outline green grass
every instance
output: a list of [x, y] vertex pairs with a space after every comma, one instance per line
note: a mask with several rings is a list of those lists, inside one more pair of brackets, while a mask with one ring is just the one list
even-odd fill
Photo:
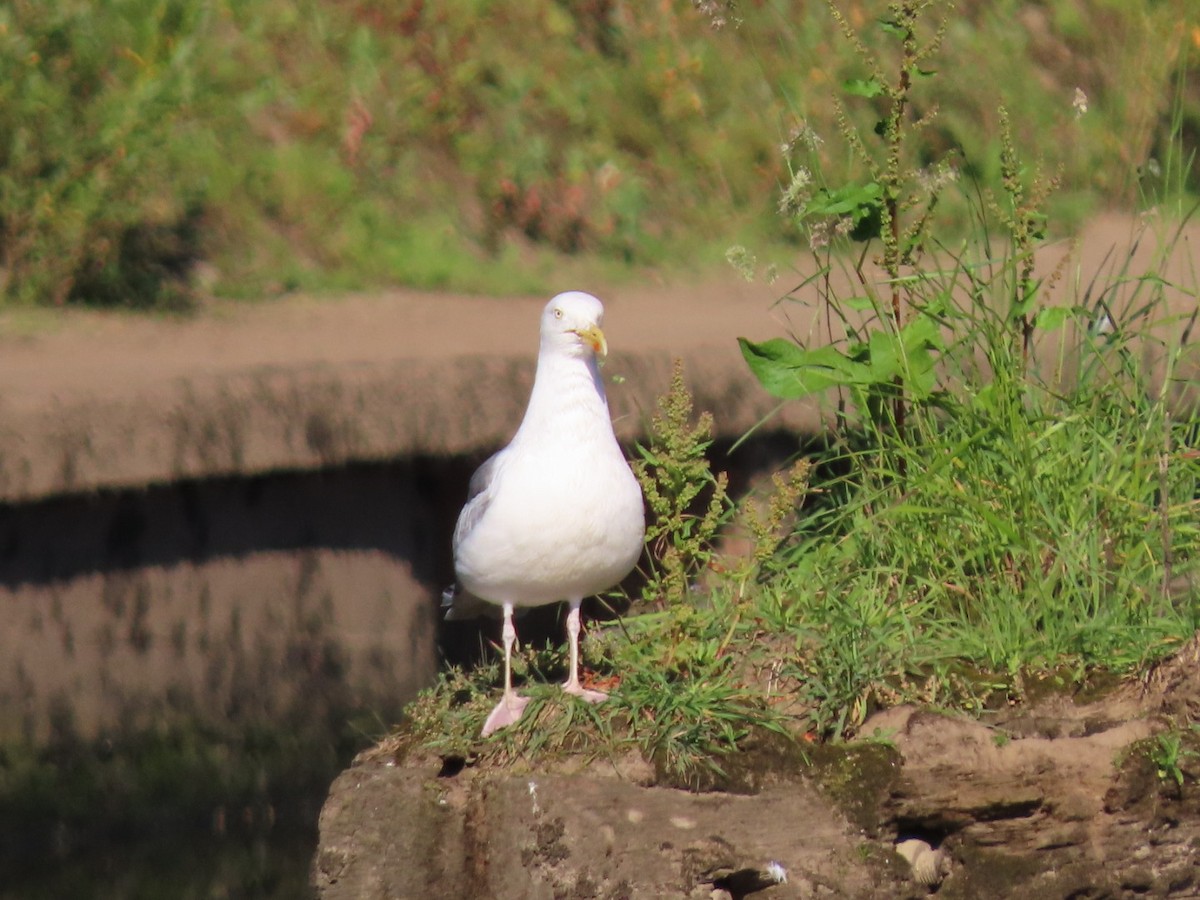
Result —
[[[651, 267], [715, 264], [726, 246], [763, 234], [792, 245], [804, 236], [774, 216], [774, 193], [791, 178], [781, 147], [803, 126], [825, 141], [818, 172], [828, 183], [843, 183], [856, 162], [837, 145], [836, 86], [869, 73], [821, 4], [781, 0], [740, 10], [741, 25], [716, 32], [691, 4], [593, 3], [395, 3], [378, 0], [269, 0], [249, 5], [217, 0], [120, 0], [48, 4], [19, 0], [0, 9], [0, 288], [7, 303], [88, 303], [146, 308], [187, 306], [195, 289], [188, 272], [200, 258], [212, 263], [219, 295], [253, 298], [294, 289], [341, 290], [396, 284], [498, 293], [546, 291], [566, 266], [590, 259], [607, 278]], [[938, 64], [938, 92], [917, 97], [917, 110], [928, 122], [916, 151], [924, 159], [954, 154], [963, 172], [988, 186], [999, 183], [1000, 104], [1013, 109], [1017, 144], [1038, 147], [1045, 171], [1061, 174], [1062, 190], [1052, 201], [1057, 222], [1068, 223], [1101, 206], [1133, 204], [1142, 172], [1170, 152], [1171, 108], [1181, 109], [1189, 141], [1200, 118], [1195, 89], [1174, 95], [1199, 24], [1186, 0], [1147, 4], [1060, 0], [1038, 5], [970, 0], [949, 14]], [[850, 4], [845, 17], [872, 49], [882, 38], [867, 26], [883, 4]], [[1086, 90], [1089, 112], [1077, 120], [1069, 115], [1075, 87]], [[868, 106], [853, 114], [868, 129], [879, 111]]]

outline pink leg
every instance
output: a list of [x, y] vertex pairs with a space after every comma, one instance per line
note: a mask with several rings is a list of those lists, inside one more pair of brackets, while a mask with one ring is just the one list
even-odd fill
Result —
[[563, 691], [593, 703], [602, 701], [608, 697], [605, 693], [584, 688], [579, 682], [578, 671], [579, 649], [578, 645], [581, 626], [580, 617], [581, 599], [571, 599], [567, 622], [567, 627], [569, 643], [569, 674], [567, 682], [563, 686]]
[[489, 715], [481, 733], [481, 737], [486, 737], [498, 730], [518, 721], [529, 701], [527, 697], [520, 696], [512, 689], [511, 674], [511, 653], [516, 641], [516, 634], [513, 622], [513, 605], [507, 602], [503, 607], [503, 622], [502, 637], [505, 657], [504, 662], [504, 693], [500, 701]]

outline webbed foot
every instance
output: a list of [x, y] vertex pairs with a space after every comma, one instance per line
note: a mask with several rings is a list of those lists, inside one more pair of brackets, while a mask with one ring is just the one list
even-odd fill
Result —
[[598, 691], [585, 688], [578, 682], [568, 682], [563, 685], [564, 692], [580, 698], [589, 703], [598, 703], [608, 699], [608, 694]]
[[525, 709], [529, 702], [529, 698], [514, 693], [505, 695], [491, 712], [486, 720], [481, 733], [481, 737], [487, 737], [501, 729], [519, 721]]

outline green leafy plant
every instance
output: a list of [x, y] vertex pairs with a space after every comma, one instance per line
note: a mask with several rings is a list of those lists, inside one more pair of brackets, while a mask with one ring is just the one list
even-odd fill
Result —
[[[1177, 790], [1182, 791], [1185, 781], [1185, 773], [1182, 765], [1186, 759], [1200, 757], [1200, 752], [1185, 743], [1185, 735], [1175, 727], [1157, 734], [1150, 743], [1148, 750], [1149, 759], [1155, 767], [1156, 775], [1161, 781], [1173, 783]], [[1196, 730], [1194, 725], [1191, 732], [1194, 739]]]
[[895, 42], [894, 78], [885, 71], [886, 61], [868, 50], [836, 3], [829, 3], [829, 11], [869, 75], [843, 82], [844, 94], [884, 106], [871, 131], [881, 144], [875, 151], [840, 100], [836, 102], [838, 130], [855, 160], [866, 170], [862, 179], [809, 191], [813, 176], [807, 167], [793, 168], [791, 183], [785, 192], [780, 210], [825, 242], [831, 233], [861, 244], [880, 241], [887, 296], [882, 296], [864, 271], [865, 253], [855, 265], [855, 273], [866, 294], [854, 304], [875, 314], [861, 327], [847, 325], [847, 341], [810, 350], [782, 340], [758, 344], [739, 338], [745, 361], [771, 393], [782, 398], [802, 397], [834, 386], [848, 389], [855, 406], [877, 427], [888, 423], [904, 434], [908, 395], [924, 401], [932, 389], [935, 358], [941, 344], [937, 310], [917, 306], [901, 268], [918, 263], [926, 241], [932, 215], [951, 171], [943, 162], [936, 177], [923, 177], [906, 159], [914, 133], [929, 126], [935, 117], [914, 114], [913, 93], [917, 82], [935, 74], [924, 68], [943, 44], [950, 7], [922, 42], [917, 30], [932, 2], [888, 3], [887, 14], [877, 21], [878, 29]]
[[[837, 398], [836, 427], [814, 488], [818, 500], [803, 511], [775, 587], [775, 618], [796, 629], [796, 655], [781, 668], [806, 698], [815, 731], [836, 736], [853, 731], [871, 710], [902, 697], [973, 704], [1000, 685], [1019, 694], [1024, 671], [1064, 665], [1126, 668], [1168, 651], [1197, 628], [1196, 610], [1167, 587], [1174, 565], [1195, 566], [1200, 550], [1194, 519], [1200, 474], [1187, 451], [1190, 427], [1173, 419], [1168, 384], [1180, 389], [1189, 334], [1197, 313], [1197, 286], [1169, 281], [1159, 272], [1179, 246], [1177, 229], [1144, 239], [1163, 248], [1150, 272], [1134, 268], [1136, 242], [1080, 295], [1062, 297], [1060, 269], [1045, 275], [1034, 263], [1047, 232], [1046, 203], [1059, 181], [1022, 162], [1006, 111], [1001, 110], [997, 193], [977, 185], [956, 194], [956, 165], [986, 169], [977, 159], [930, 158], [922, 136], [930, 116], [915, 117], [917, 84], [925, 91], [939, 80], [927, 67], [946, 36], [946, 15], [928, 23], [934, 3], [896, 1], [874, 25], [884, 56], [869, 48], [835, 6], [830, 10], [868, 75], [842, 83], [876, 127], [856, 127], [851, 107], [842, 107], [840, 136], [866, 176], [820, 187], [822, 145], [801, 141], [784, 147], [793, 174], [779, 209], [810, 236], [812, 271], [794, 292], [798, 303], [821, 300], [815, 329], [830, 341], [814, 346], [786, 338], [739, 342], [751, 371], [771, 394], [784, 399]], [[949, 201], [969, 214], [971, 229], [934, 217]], [[804, 148], [815, 157], [802, 167], [790, 159]]]
[[[677, 361], [670, 388], [662, 398], [640, 461], [634, 464], [652, 512], [646, 537], [654, 569], [642, 591], [643, 600], [668, 599], [657, 611], [646, 611], [647, 603], [635, 605], [634, 614], [601, 637], [600, 644], [620, 678], [619, 701], [628, 711], [630, 734], [646, 756], [672, 781], [694, 787], [728, 776], [721, 761], [755, 735], [768, 732], [790, 740], [791, 731], [762, 686], [762, 672], [770, 665], [768, 648], [749, 650], [763, 625], [751, 582], [768, 571], [788, 536], [790, 523], [807, 488], [810, 466], [799, 460], [787, 473], [776, 473], [764, 499], [746, 498], [735, 521], [750, 537], [750, 550], [742, 556], [719, 555], [715, 545], [719, 525], [728, 521], [729, 505], [724, 472], [713, 477], [705, 452], [710, 445], [711, 416], [703, 414], [692, 424], [693, 399], [684, 382], [682, 367]], [[689, 513], [705, 489], [712, 492], [702, 514]]]
[[685, 383], [682, 362], [676, 359], [669, 391], [661, 398], [648, 430], [649, 444], [638, 446], [638, 457], [632, 464], [650, 511], [646, 540], [651, 552], [644, 597], [675, 607], [686, 599], [692, 581], [701, 575], [714, 554], [713, 541], [729, 509], [726, 473], [713, 474], [705, 453], [711, 445], [712, 416], [704, 412], [692, 423], [693, 401]]

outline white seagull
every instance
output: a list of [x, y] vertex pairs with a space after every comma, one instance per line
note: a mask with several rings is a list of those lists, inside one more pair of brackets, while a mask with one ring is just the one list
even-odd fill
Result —
[[[607, 695], [582, 687], [578, 673], [581, 600], [616, 585], [632, 570], [643, 548], [645, 524], [641, 489], [614, 436], [598, 362], [607, 352], [601, 301], [585, 292], [566, 292], [553, 297], [542, 313], [540, 347], [534, 384], [524, 419], [509, 445], [488, 459], [474, 474], [452, 541], [458, 582], [469, 593], [503, 608], [504, 695], [484, 724], [482, 737], [519, 720], [529, 699], [512, 690], [511, 655], [516, 639], [513, 609], [568, 601], [569, 675], [562, 689], [591, 702], [603, 701]], [[447, 618], [457, 618], [454, 593], [450, 591]]]

